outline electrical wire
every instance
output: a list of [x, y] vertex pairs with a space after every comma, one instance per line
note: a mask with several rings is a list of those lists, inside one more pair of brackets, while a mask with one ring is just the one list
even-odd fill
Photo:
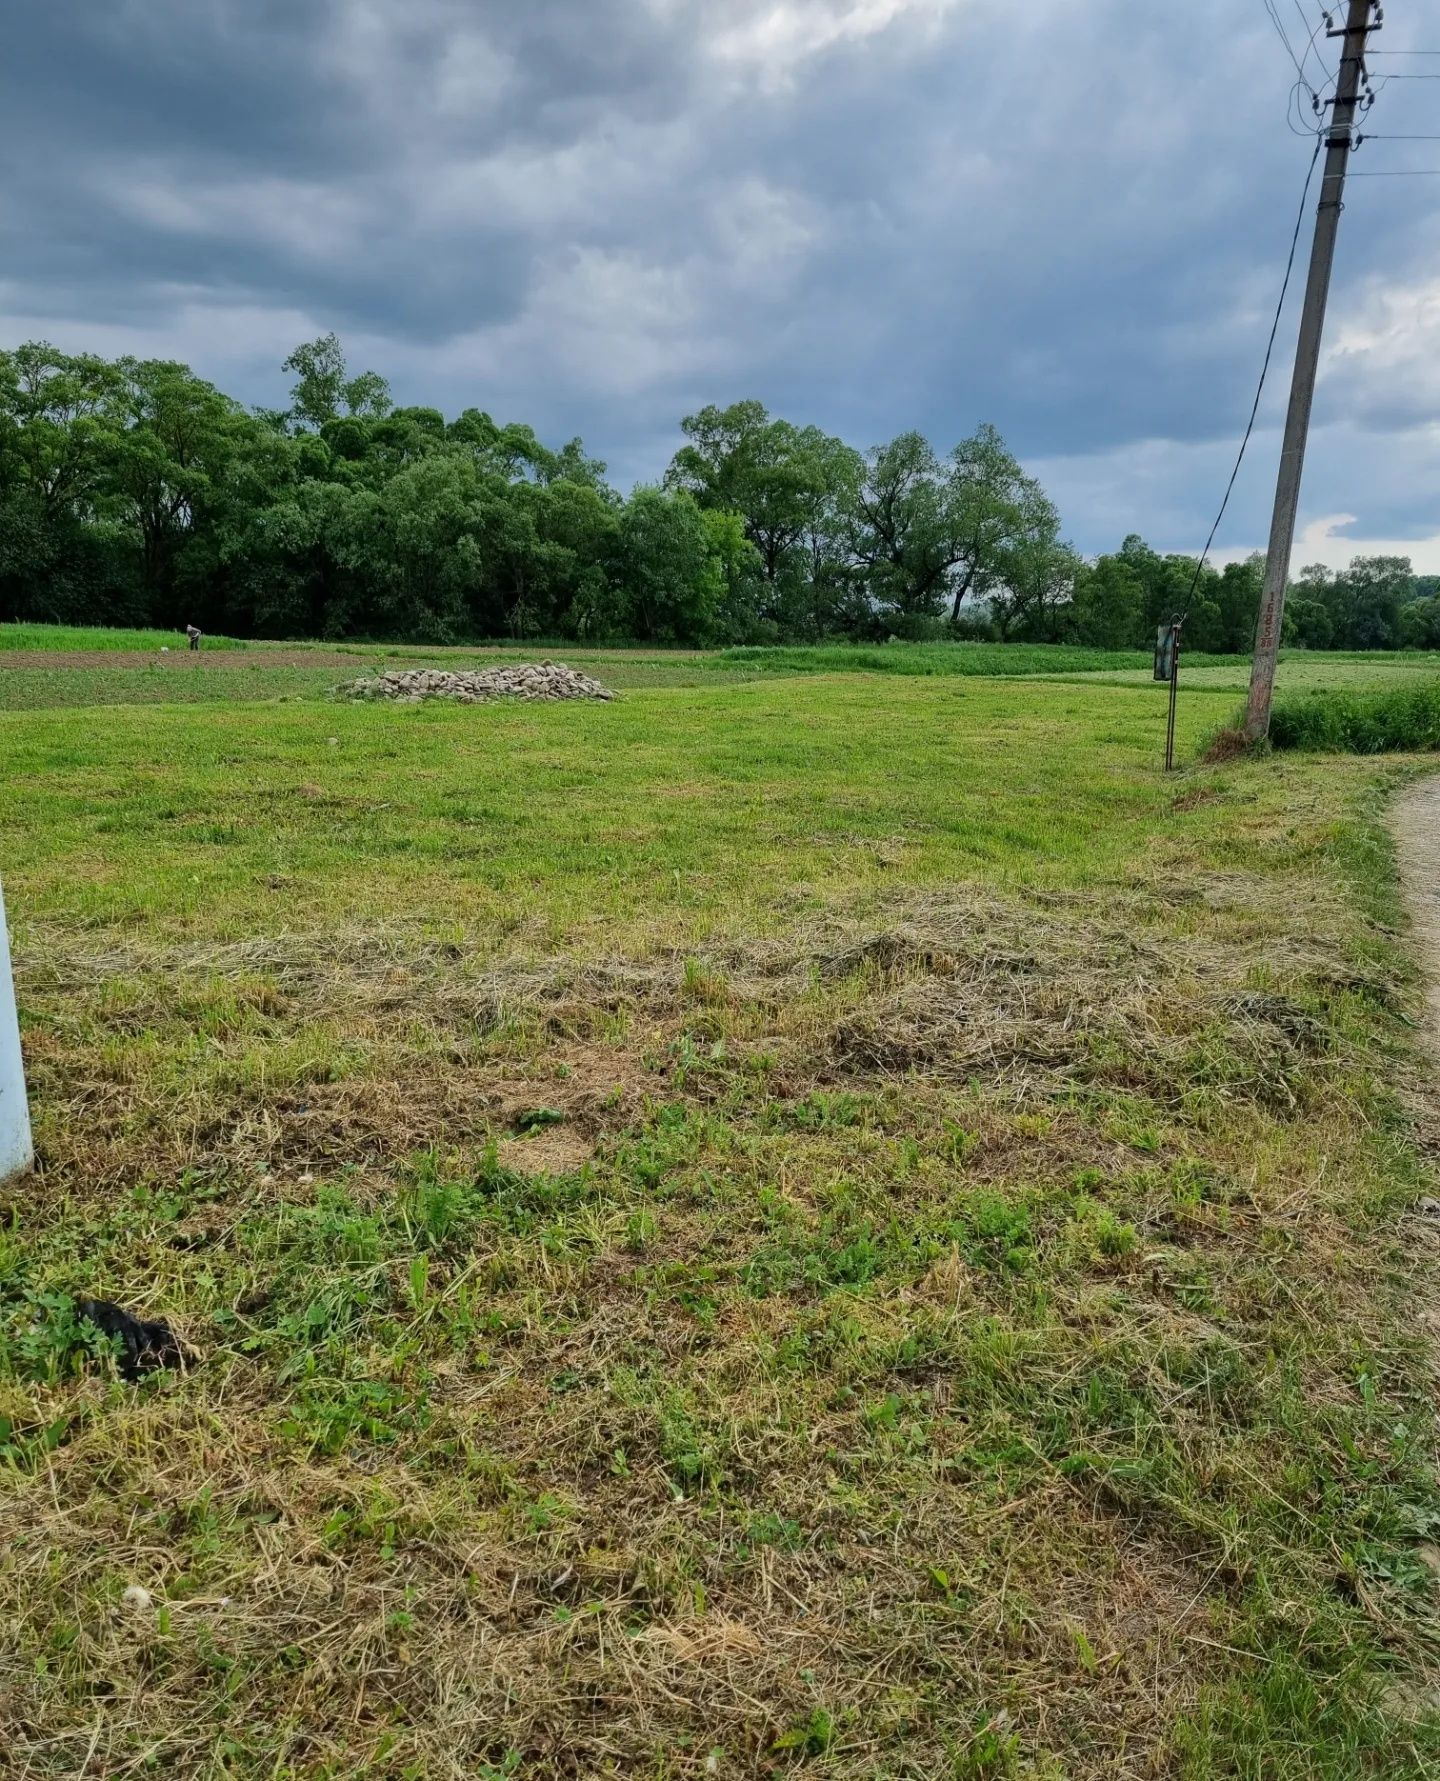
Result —
[[[1336, 77], [1326, 70], [1323, 57], [1316, 47], [1316, 40], [1327, 28], [1329, 20], [1322, 7], [1322, 19], [1309, 33], [1308, 40], [1298, 62], [1299, 79], [1291, 88], [1287, 104], [1287, 126], [1294, 136], [1313, 137], [1327, 127], [1321, 115], [1327, 90], [1334, 86]], [[1319, 88], [1313, 86], [1305, 76], [1304, 70], [1313, 52], [1319, 65]], [[1298, 95], [1303, 91], [1310, 97], [1313, 122], [1307, 123]], [[1293, 0], [1304, 28], [1308, 28], [1306, 17], [1299, 0]]]
[[1262, 4], [1290, 59], [1295, 68], [1298, 80], [1315, 97], [1314, 90], [1306, 79], [1301, 61], [1296, 55], [1278, 11], [1274, 0], [1262, 0]]
[[1323, 143], [1317, 139], [1307, 171], [1288, 255], [1286, 267], [1252, 408], [1219, 509], [1197, 564], [1181, 618], [1182, 626], [1190, 608], [1212, 546], [1226, 512], [1254, 428], [1267, 379], [1286, 298], [1293, 273], [1298, 245], [1307, 211], [1309, 194]]
[[[1321, 21], [1310, 31], [1306, 47], [1300, 58], [1302, 78], [1304, 68], [1313, 52], [1320, 68], [1322, 86], [1331, 84], [1334, 77], [1328, 74], [1321, 54], [1316, 48], [1316, 40], [1328, 27], [1328, 16], [1324, 14], [1322, 9]], [[1293, 0], [1301, 19], [1302, 29], [1306, 28], [1306, 20], [1304, 10], [1299, 0]]]
[[[1318, 119], [1307, 126], [1304, 120], [1304, 112], [1300, 107], [1299, 96], [1302, 90], [1301, 82], [1296, 81], [1291, 87], [1287, 103], [1286, 122], [1292, 135], [1308, 138], [1316, 136], [1324, 127], [1323, 121]], [[1312, 103], [1312, 113], [1317, 109]], [[1296, 123], [1297, 114], [1301, 123]]]

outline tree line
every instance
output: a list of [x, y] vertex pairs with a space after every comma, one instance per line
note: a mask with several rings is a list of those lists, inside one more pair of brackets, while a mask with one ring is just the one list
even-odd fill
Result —
[[[1194, 558], [1159, 555], [1134, 536], [1116, 553], [1086, 562], [1061, 537], [1056, 507], [988, 424], [943, 455], [915, 431], [864, 453], [819, 429], [773, 417], [755, 400], [705, 408], [681, 422], [685, 440], [659, 484], [621, 495], [577, 438], [555, 450], [522, 424], [501, 424], [474, 407], [449, 420], [435, 408], [396, 406], [383, 376], [349, 370], [339, 340], [333, 334], [299, 346], [284, 363], [294, 380], [288, 409], [248, 409], [177, 362], [64, 354], [41, 342], [0, 353], [0, 617], [54, 622], [201, 628], [240, 636], [444, 639], [549, 637], [684, 644], [970, 636], [1137, 647], [1182, 609], [1189, 648], [1248, 651], [1259, 598], [1259, 559], [1196, 575]], [[1360, 559], [1345, 576], [1303, 570], [1286, 616], [1289, 639], [1321, 648], [1440, 645], [1437, 587], [1412, 577], [1404, 559]]]

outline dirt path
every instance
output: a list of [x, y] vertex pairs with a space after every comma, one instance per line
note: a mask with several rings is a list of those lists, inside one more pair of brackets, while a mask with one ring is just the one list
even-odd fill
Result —
[[[1432, 1067], [1425, 1069], [1423, 1055], [1408, 1094], [1415, 1119], [1415, 1133], [1422, 1154], [1433, 1168], [1440, 1157], [1440, 991], [1440, 773], [1409, 786], [1391, 806], [1391, 829], [1396, 841], [1405, 900], [1413, 920], [1414, 952], [1423, 972], [1425, 988], [1424, 1051]], [[1409, 1259], [1408, 1276], [1414, 1319], [1428, 1339], [1435, 1390], [1440, 1393], [1440, 1220], [1434, 1195], [1424, 1196], [1403, 1224], [1402, 1247]], [[1440, 1689], [1431, 1686], [1417, 1696], [1413, 1684], [1398, 1684], [1407, 1712], [1440, 1713]], [[1427, 1563], [1440, 1577], [1440, 1542], [1430, 1542], [1420, 1549]]]
[[604, 651], [589, 647], [535, 646], [533, 652], [511, 648], [451, 646], [396, 645], [393, 651], [375, 647], [363, 653], [310, 646], [288, 647], [283, 644], [263, 644], [247, 649], [189, 651], [182, 640], [167, 653], [157, 650], [0, 650], [0, 669], [120, 669], [159, 668], [179, 672], [248, 667], [352, 667], [357, 675], [371, 669], [534, 662], [545, 658], [642, 664], [685, 665], [703, 659], [705, 651]]
[[1426, 983], [1426, 1023], [1433, 1056], [1440, 1057], [1440, 775], [1430, 776], [1407, 789], [1392, 806], [1391, 825], [1396, 842], [1405, 897], [1413, 918], [1416, 946]]

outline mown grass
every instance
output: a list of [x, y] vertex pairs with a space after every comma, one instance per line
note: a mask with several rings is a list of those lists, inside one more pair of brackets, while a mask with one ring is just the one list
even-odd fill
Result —
[[[617, 930], [703, 938], [718, 924], [769, 927], [829, 899], [903, 884], [1103, 884], [1167, 807], [1173, 789], [1153, 775], [1164, 716], [1147, 696], [1043, 683], [1018, 698], [1011, 682], [882, 683], [859, 676], [822, 683], [764, 680], [632, 694], [608, 706], [498, 705], [466, 720], [436, 705], [374, 711], [351, 704], [274, 706], [255, 713], [222, 706], [57, 711], [1, 717], [9, 774], [0, 806], [10, 873], [27, 874], [35, 917], [128, 922], [164, 919], [174, 933], [239, 938], [276, 915], [310, 927], [407, 908], [436, 908], [535, 945], [615, 947]], [[1183, 744], [1198, 738], [1204, 711], [1184, 715]], [[891, 723], [876, 769], [876, 731]]]
[[[1405, 1092], [1419, 1076], [1382, 802], [1410, 762], [1286, 757], [1162, 776], [1153, 698], [1121, 687], [854, 676], [637, 691], [613, 705], [451, 709], [290, 705], [0, 713], [0, 829], [43, 1176], [13, 1192], [0, 1247], [0, 1743], [29, 1774], [654, 1776], [1421, 1778], [1440, 1764], [1437, 1671], [1433, 1229], [1401, 1215], [1427, 1181]], [[175, 1323], [199, 1364], [134, 1388], [91, 1366], [73, 1303], [105, 1296]]]

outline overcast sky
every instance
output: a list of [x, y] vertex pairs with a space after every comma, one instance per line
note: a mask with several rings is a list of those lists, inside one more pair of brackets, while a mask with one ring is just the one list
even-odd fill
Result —
[[[622, 487], [663, 472], [685, 412], [747, 396], [865, 446], [917, 426], [943, 448], [990, 419], [1058, 500], [1068, 535], [1093, 552], [1137, 529], [1162, 549], [1203, 543], [1252, 395], [1311, 146], [1286, 125], [1295, 72], [1260, 0], [481, 0], [35, 0], [9, 8], [0, 39], [0, 340], [178, 358], [248, 402], [282, 402], [281, 360], [296, 342], [335, 329], [353, 367], [382, 370], [399, 400], [529, 421], [554, 444], [578, 432]], [[1440, 570], [1440, 178], [1365, 178], [1348, 191], [1296, 564], [1389, 547]], [[1263, 546], [1303, 268], [1302, 253], [1264, 419], [1218, 544], [1229, 554]], [[1440, 79], [1386, 85], [1369, 123], [1376, 132], [1440, 132]], [[1355, 170], [1440, 167], [1440, 141], [1366, 143]], [[1420, 5], [1396, 3], [1378, 45], [1440, 49], [1440, 19], [1426, 40]], [[1316, 0], [1274, 0], [1297, 51], [1321, 18]], [[1440, 72], [1440, 61], [1388, 57], [1376, 71]], [[1312, 80], [1335, 50], [1321, 35], [1305, 65]]]

